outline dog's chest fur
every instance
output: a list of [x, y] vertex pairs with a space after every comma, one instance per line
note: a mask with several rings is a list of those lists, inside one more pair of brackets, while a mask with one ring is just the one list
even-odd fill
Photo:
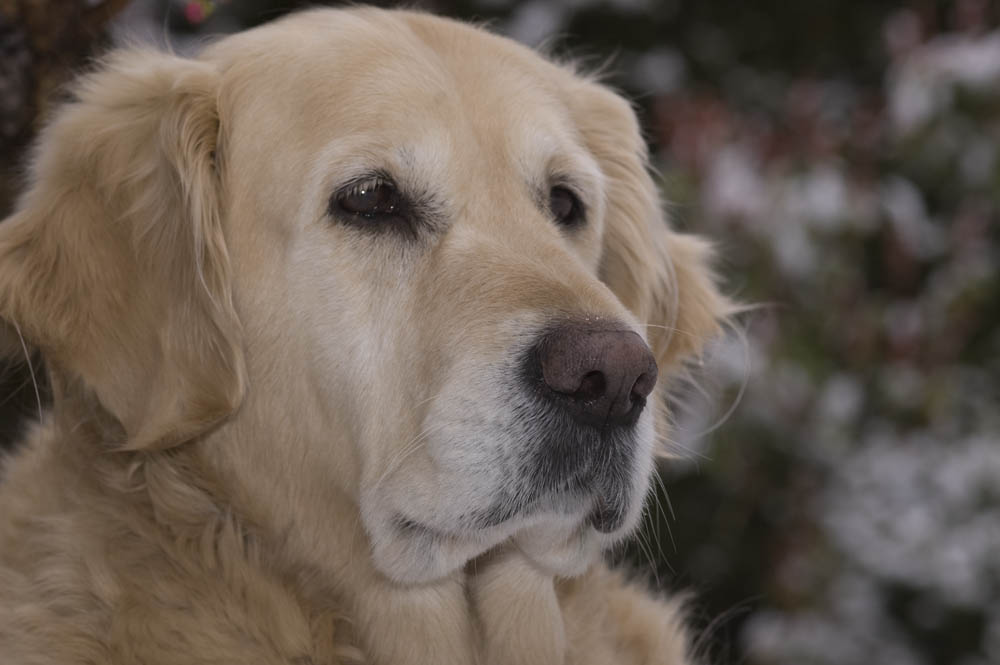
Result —
[[[135, 501], [107, 500], [108, 486], [97, 483], [98, 474], [114, 472], [95, 463], [95, 474], [80, 474], [81, 454], [57, 439], [52, 426], [37, 427], [19, 455], [8, 462], [0, 492], [5, 511], [0, 520], [0, 650], [7, 665], [133, 665], [217, 664], [332, 665], [344, 663], [502, 665], [537, 662], [588, 665], [615, 663], [657, 663], [679, 665], [684, 662], [682, 631], [674, 609], [649, 598], [600, 566], [581, 579], [556, 583], [532, 575], [522, 564], [496, 560], [485, 565], [461, 587], [384, 607], [384, 615], [362, 618], [344, 609], [352, 604], [331, 594], [318, 594], [308, 574], [284, 576], [272, 571], [273, 561], [232, 514], [212, 502], [198, 485], [171, 482], [171, 465], [145, 472], [137, 466], [114, 481], [135, 495]], [[170, 511], [171, 531], [162, 528], [162, 511]], [[448, 604], [462, 603], [468, 611], [450, 614]], [[182, 459], [174, 459], [173, 470], [186, 475]]]
[[[332, 608], [309, 608], [295, 593], [292, 586], [267, 573], [259, 554], [233, 517], [217, 511], [214, 519], [197, 524], [198, 515], [213, 512], [197, 488], [178, 485], [171, 489], [138, 483], [134, 486], [135, 502], [107, 501], [87, 474], [73, 473], [69, 465], [80, 460], [52, 437], [52, 430], [38, 428], [18, 457], [10, 460], [0, 492], [5, 511], [0, 520], [0, 651], [9, 665], [86, 663], [170, 665], [176, 663], [220, 663], [329, 664], [349, 662], [356, 656], [343, 614]], [[167, 508], [192, 519], [172, 534], [158, 526], [155, 511]], [[147, 499], [159, 493], [160, 506]]]

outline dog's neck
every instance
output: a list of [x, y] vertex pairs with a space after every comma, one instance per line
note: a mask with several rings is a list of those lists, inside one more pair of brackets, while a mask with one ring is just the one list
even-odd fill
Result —
[[[272, 525], [259, 527], [263, 547], [269, 561], [283, 578], [293, 580], [298, 592], [309, 606], [324, 607], [336, 598], [337, 610], [347, 612], [358, 645], [373, 664], [468, 663], [472, 665], [527, 665], [564, 663], [566, 648], [562, 615], [554, 579], [536, 568], [513, 547], [502, 547], [474, 560], [441, 580], [421, 585], [399, 585], [375, 569], [370, 556], [370, 544], [359, 517], [357, 505], [346, 496], [328, 506], [329, 536], [337, 539], [337, 546], [327, 549], [317, 545], [325, 553], [321, 560], [302, 557], [302, 539], [273, 523], [273, 517], [261, 516], [260, 521]], [[285, 548], [290, 537], [299, 545]]]
[[[401, 586], [387, 579], [372, 566], [367, 538], [358, 518], [356, 506], [344, 497], [330, 506], [329, 537], [338, 541], [322, 562], [301, 558], [301, 537], [293, 544], [289, 529], [273, 522], [273, 516], [260, 513], [259, 506], [241, 500], [246, 488], [235, 487], [216, 463], [218, 447], [227, 445], [226, 432], [161, 452], [113, 452], [119, 432], [99, 418], [85, 401], [73, 400], [57, 411], [64, 428], [74, 421], [77, 435], [86, 430], [86, 451], [76, 451], [73, 464], [82, 463], [92, 467], [91, 477], [100, 479], [101, 492], [116, 493], [115, 500], [132, 503], [134, 516], [147, 524], [136, 530], [136, 537], [147, 538], [156, 531], [173, 546], [172, 557], [188, 552], [192, 560], [203, 559], [205, 533], [227, 533], [239, 542], [240, 555], [259, 568], [262, 577], [284, 584], [310, 617], [332, 612], [346, 617], [353, 636], [349, 638], [369, 662], [380, 664], [460, 662], [479, 665], [565, 662], [565, 641], [561, 610], [553, 578], [539, 571], [513, 548], [500, 548], [473, 561], [442, 580], [418, 586]], [[218, 575], [207, 567], [204, 575]]]

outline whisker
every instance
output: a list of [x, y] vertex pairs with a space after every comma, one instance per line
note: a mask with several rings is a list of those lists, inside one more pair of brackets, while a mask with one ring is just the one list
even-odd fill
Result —
[[719, 632], [730, 622], [742, 615], [753, 611], [752, 605], [760, 600], [761, 596], [754, 596], [738, 602], [721, 612], [706, 625], [704, 629], [700, 630], [692, 645], [692, 652], [697, 653], [707, 653]]
[[708, 428], [696, 434], [694, 438], [701, 438], [715, 431], [724, 425], [735, 412], [742, 400], [749, 384], [752, 369], [751, 364], [749, 341], [745, 331], [742, 329], [733, 329], [741, 343], [744, 361], [743, 375], [738, 392], [727, 410], [718, 421]]
[[656, 328], [666, 330], [672, 333], [677, 333], [690, 336], [691, 337], [699, 337], [695, 333], [671, 326], [649, 323], [640, 323], [639, 325], [649, 328]]
[[433, 394], [413, 404], [411, 408], [415, 409], [426, 404], [434, 399], [439, 395]]
[[[658, 587], [659, 585], [659, 577], [656, 563], [654, 559], [652, 548], [649, 542], [649, 534], [643, 529], [639, 529], [636, 533], [636, 543], [641, 554], [645, 557], [647, 565], [647, 569], [651, 572]], [[642, 512], [648, 516], [648, 510], [645, 506]]]
[[[653, 502], [656, 508], [658, 517], [663, 519], [654, 519], [654, 531], [653, 536], [656, 542], [657, 550], [661, 562], [666, 565], [671, 574], [675, 572], [666, 554], [663, 549], [660, 527], [661, 520], [666, 527], [669, 539], [675, 554], [677, 550], [669, 521], [663, 508], [659, 493], [652, 487], [652, 492], [655, 498]], [[658, 472], [654, 474], [661, 490], [665, 491], [663, 483]]]
[[448, 423], [439, 423], [435, 426], [423, 430], [401, 447], [394, 457], [392, 458], [384, 471], [374, 484], [376, 488], [380, 486], [392, 472], [398, 469], [407, 458], [419, 449], [419, 444], [429, 436], [447, 427]]
[[[676, 521], [676, 515], [668, 494], [666, 487], [661, 475], [657, 472], [656, 479], [659, 487], [662, 492], [663, 498], [667, 505], [670, 516], [670, 521]], [[676, 553], [676, 544], [671, 533], [670, 532], [671, 543]], [[667, 524], [669, 532], [669, 522], [664, 514], [664, 520]]]
[[678, 451], [686, 455], [681, 456], [687, 459], [698, 458], [702, 461], [709, 463], [715, 460], [714, 458], [706, 454], [693, 449], [675, 440], [664, 434], [658, 434], [655, 443], [657, 447], [670, 448], [659, 455], [661, 456]]
[[39, 421], [42, 421], [43, 417], [42, 400], [41, 402], [40, 393], [33, 365], [26, 343], [19, 327], [16, 321], [12, 321], [14, 327], [18, 335], [20, 342], [28, 367], [31, 380], [34, 390], [37, 404]]

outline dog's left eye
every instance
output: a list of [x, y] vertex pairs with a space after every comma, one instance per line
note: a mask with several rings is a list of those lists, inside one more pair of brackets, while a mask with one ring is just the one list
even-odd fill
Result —
[[337, 204], [342, 211], [351, 214], [366, 216], [391, 215], [397, 214], [403, 206], [404, 202], [398, 190], [390, 183], [380, 178], [372, 178], [351, 186], [337, 195]]
[[569, 189], [563, 186], [554, 186], [550, 192], [549, 209], [556, 222], [562, 226], [573, 228], [581, 225], [584, 220], [583, 207], [577, 196]]
[[342, 220], [354, 224], [362, 224], [366, 229], [379, 230], [402, 226], [409, 228], [409, 206], [407, 200], [390, 181], [382, 177], [373, 177], [350, 185], [335, 193], [330, 202], [330, 212]]

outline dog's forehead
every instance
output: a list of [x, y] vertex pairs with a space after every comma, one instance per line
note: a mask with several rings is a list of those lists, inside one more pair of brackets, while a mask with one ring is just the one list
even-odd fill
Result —
[[[284, 145], [297, 141], [307, 150], [326, 137], [379, 133], [387, 144], [421, 143], [421, 134], [448, 134], [454, 143], [494, 155], [507, 153], [522, 161], [543, 158], [574, 142], [569, 119], [570, 94], [566, 87], [572, 76], [518, 44], [459, 23], [422, 14], [402, 12], [317, 10], [228, 39], [208, 50], [207, 56], [222, 63], [233, 99], [228, 106], [238, 118], [235, 122], [254, 134], [280, 128]], [[478, 145], [492, 140], [503, 145]]]

